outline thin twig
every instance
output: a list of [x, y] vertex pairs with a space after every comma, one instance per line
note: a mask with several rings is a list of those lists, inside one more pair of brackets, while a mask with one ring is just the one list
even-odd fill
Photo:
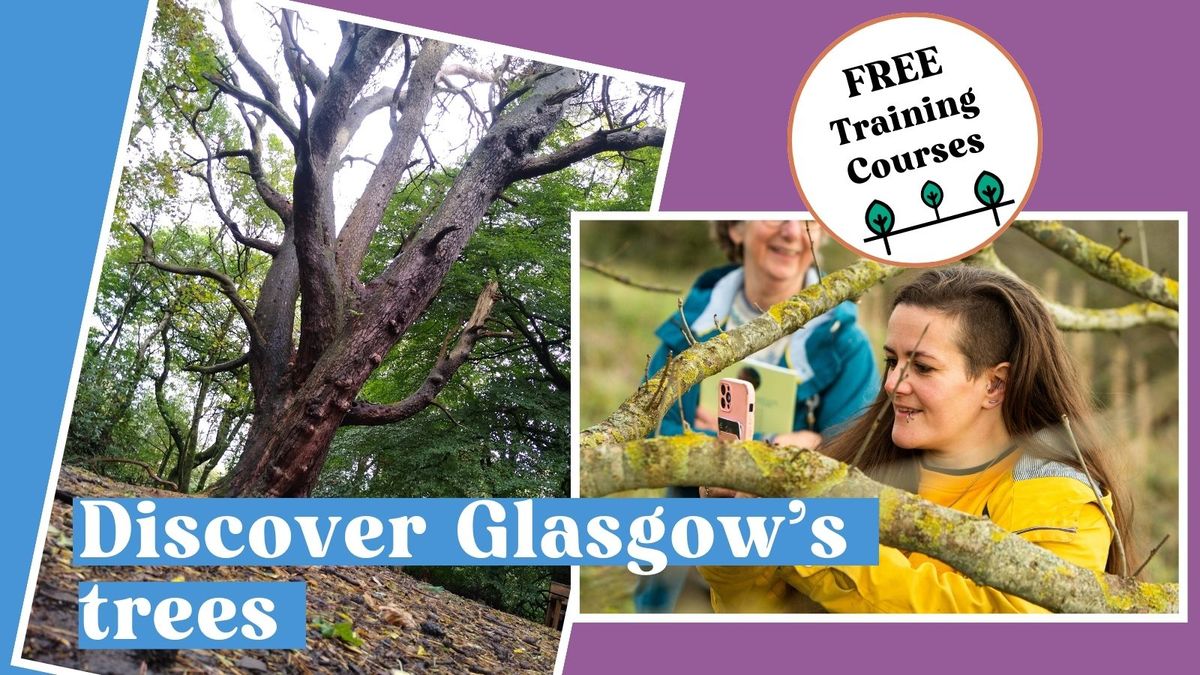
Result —
[[1148, 253], [1148, 249], [1145, 231], [1144, 221], [1137, 221], [1142, 261], [1142, 265], [1147, 268], [1150, 268]]
[[465, 426], [453, 416], [449, 410], [442, 404], [434, 399], [430, 404], [440, 409], [449, 420], [459, 427], [465, 429]]
[[681, 321], [681, 328], [683, 335], [689, 346], [695, 346], [697, 343], [696, 337], [692, 334], [685, 315], [683, 311], [683, 301], [681, 298], [677, 298], [677, 306]]
[[813, 264], [816, 270], [818, 277], [818, 282], [821, 280], [822, 276], [817, 258], [817, 251], [811, 235], [811, 227], [812, 221], [806, 221], [805, 226], [806, 235], [807, 235], [811, 252], [813, 257]]
[[889, 405], [880, 409], [873, 420], [870, 428], [862, 443], [856, 452], [849, 465], [859, 467], [859, 463], [878, 427], [886, 411], [894, 407], [895, 392], [906, 377], [912, 360], [912, 353], [917, 352], [922, 341], [925, 336], [930, 325], [927, 323], [902, 367], [895, 386], [888, 395]]
[[1135, 571], [1132, 576], [1135, 578], [1139, 576], [1143, 570], [1167, 541], [1171, 537], [1168, 532], [1162, 539], [1150, 552], [1147, 558]]
[[1129, 235], [1125, 234], [1122, 228], [1118, 228], [1118, 238], [1119, 242], [1116, 247], [1112, 248], [1106, 257], [1103, 261], [1105, 265], [1109, 265], [1114, 255], [1116, 255], [1126, 244], [1130, 242], [1132, 238]]
[[633, 281], [628, 277], [613, 271], [600, 264], [587, 260], [581, 260], [580, 264], [583, 268], [591, 270], [597, 273], [626, 285], [643, 290], [680, 295], [680, 289], [654, 285]]
[[1102, 494], [1093, 479], [1088, 468], [1070, 425], [1068, 416], [1064, 414], [1061, 418], [1077, 459], [1080, 463], [1083, 471], [1112, 532], [1117, 546], [1117, 552], [1120, 558], [1120, 568], [1122, 577], [1128, 577], [1128, 568], [1124, 546], [1120, 533], [1116, 526], [1113, 516], [1103, 501]]

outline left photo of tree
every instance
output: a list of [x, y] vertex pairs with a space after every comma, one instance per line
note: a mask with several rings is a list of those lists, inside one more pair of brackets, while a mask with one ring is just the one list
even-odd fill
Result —
[[[90, 568], [71, 567], [71, 498], [79, 496], [336, 497], [564, 497], [570, 494], [570, 211], [655, 209], [682, 84], [389, 25], [312, 8], [275, 8], [245, 1], [158, 0], [118, 170], [121, 180], [102, 246], [100, 270], [68, 430], [60, 441], [61, 467], [36, 590], [27, 601], [26, 660], [101, 672], [551, 672], [558, 645], [553, 594], [570, 581], [566, 568]], [[300, 652], [100, 652], [75, 649], [77, 581], [253, 579], [264, 575], [308, 582], [308, 649]]]

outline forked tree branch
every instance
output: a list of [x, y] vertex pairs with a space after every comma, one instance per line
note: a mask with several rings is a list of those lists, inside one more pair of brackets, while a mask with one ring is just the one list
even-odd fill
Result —
[[294, 11], [284, 9], [279, 25], [285, 58], [289, 69], [298, 70], [299, 75], [303, 82], [314, 95], [319, 94], [328, 76], [313, 62], [299, 45], [295, 32], [295, 28], [298, 17]]
[[[1111, 309], [1097, 309], [1067, 305], [1042, 297], [1042, 301], [1059, 329], [1065, 331], [1118, 331], [1142, 325], [1156, 325], [1177, 330], [1179, 319], [1178, 312], [1153, 302], [1135, 303]], [[1014, 278], [1019, 278], [999, 257], [991, 245], [963, 260], [966, 264], [992, 270]]]
[[290, 199], [274, 188], [267, 179], [262, 166], [262, 148], [261, 130], [266, 120], [259, 114], [256, 119], [246, 108], [244, 103], [239, 102], [238, 107], [247, 128], [251, 141], [251, 151], [247, 158], [250, 170], [250, 175], [255, 184], [256, 190], [264, 202], [279, 218], [285, 229], [291, 227], [293, 220], [293, 207]]
[[278, 85], [267, 72], [249, 52], [245, 46], [236, 28], [232, 12], [231, 4], [232, 0], [220, 0], [221, 20], [226, 36], [235, 57], [243, 66], [257, 84], [262, 92], [265, 100], [277, 109], [281, 109], [281, 103]]
[[218, 75], [210, 73], [206, 73], [202, 76], [224, 93], [233, 97], [241, 102], [259, 109], [271, 119], [283, 132], [294, 145], [298, 141], [300, 131], [293, 121], [279, 108], [263, 98], [252, 94], [238, 87], [229, 81]]
[[879, 543], [937, 558], [977, 582], [1020, 597], [1052, 611], [1079, 613], [1117, 612], [1128, 613], [1178, 613], [1179, 589], [1177, 584], [1151, 584], [1088, 570], [1073, 564], [985, 519], [936, 505], [908, 492], [875, 482], [857, 470], [811, 450], [773, 446], [757, 441], [723, 442], [701, 433], [622, 443], [581, 447], [580, 496], [597, 497], [631, 489], [695, 485], [717, 486], [769, 497], [844, 497], [879, 498]]
[[354, 206], [337, 238], [337, 267], [343, 286], [357, 278], [373, 236], [380, 224], [391, 195], [406, 169], [432, 103], [435, 80], [442, 63], [452, 48], [450, 44], [427, 39], [413, 66], [406, 93], [403, 98], [403, 113], [366, 186]]
[[143, 242], [142, 261], [160, 270], [178, 275], [203, 277], [216, 281], [221, 292], [227, 297], [242, 319], [251, 337], [252, 344], [262, 348], [266, 344], [253, 316], [253, 312], [239, 293], [236, 285], [231, 278], [220, 272], [207, 268], [182, 266], [162, 261], [155, 256], [152, 238], [137, 225], [129, 222], [130, 227], [139, 235]]
[[498, 296], [498, 282], [492, 281], [487, 284], [479, 296], [475, 308], [462, 330], [454, 347], [448, 351], [445, 344], [436, 362], [421, 385], [405, 399], [393, 404], [374, 404], [356, 401], [343, 419], [342, 425], [363, 425], [367, 426], [388, 424], [409, 418], [434, 403], [437, 396], [461, 366], [467, 361], [472, 349], [484, 335], [485, 324]]
[[647, 146], [662, 147], [665, 140], [665, 130], [661, 128], [649, 127], [644, 129], [619, 131], [601, 130], [568, 145], [555, 152], [546, 155], [529, 157], [513, 175], [512, 181], [524, 180], [560, 170], [577, 162], [605, 151], [628, 151]]
[[228, 213], [221, 203], [217, 193], [214, 181], [212, 166], [214, 160], [235, 156], [240, 156], [247, 159], [251, 167], [251, 176], [254, 181], [255, 168], [261, 177], [261, 168], [256, 154], [251, 150], [245, 149], [212, 153], [207, 141], [202, 138], [202, 144], [208, 156], [205, 162], [205, 170], [203, 174], [197, 176], [205, 183], [210, 201], [216, 214], [237, 242], [273, 256], [278, 253], [279, 247], [275, 243], [243, 233], [239, 225]]

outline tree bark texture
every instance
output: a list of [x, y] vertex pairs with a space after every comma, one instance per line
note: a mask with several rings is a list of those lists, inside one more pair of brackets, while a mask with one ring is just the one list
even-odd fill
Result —
[[1162, 276], [1124, 256], [1112, 248], [1083, 236], [1061, 223], [1017, 220], [1013, 226], [1052, 251], [1065, 258], [1094, 277], [1145, 299], [1173, 310], [1179, 310], [1179, 286], [1177, 281]]
[[[1103, 309], [1070, 306], [1042, 297], [1042, 301], [1059, 329], [1063, 331], [1118, 331], [1142, 325], [1156, 325], [1170, 329], [1178, 329], [1179, 316], [1177, 311], [1153, 302], [1134, 303], [1115, 308]], [[963, 260], [966, 264], [996, 271], [1014, 278], [1019, 278], [998, 256], [993, 246], [989, 246]]]
[[[245, 157], [260, 198], [279, 218], [285, 231], [279, 244], [259, 242], [254, 248], [270, 256], [272, 261], [252, 311], [229, 279], [220, 273], [171, 265], [155, 257], [152, 238], [141, 230], [146, 261], [165, 271], [213, 278], [238, 309], [252, 339], [246, 356], [254, 398], [253, 416], [239, 461], [229, 475], [212, 488], [212, 494], [248, 496], [304, 496], [311, 492], [337, 429], [344, 424], [386, 424], [404, 419], [430, 405], [485, 332], [482, 326], [497, 298], [497, 287], [484, 281], [479, 303], [452, 348], [439, 354], [425, 381], [408, 398], [385, 406], [355, 400], [366, 380], [434, 299], [452, 263], [461, 255], [492, 202], [512, 183], [560, 170], [597, 153], [663, 145], [665, 132], [653, 127], [599, 131], [554, 152], [538, 154], [540, 143], [561, 124], [565, 103], [582, 92], [581, 74], [569, 68], [538, 65], [525, 74], [526, 83], [506, 107], [493, 110], [489, 126], [460, 169], [445, 198], [381, 273], [372, 279], [361, 279], [363, 262], [389, 202], [406, 170], [434, 103], [443, 64], [454, 47], [431, 39], [418, 40], [380, 29], [344, 24], [337, 53], [327, 73], [302, 57], [289, 12], [278, 20], [286, 65], [298, 88], [297, 119], [286, 113], [278, 84], [248, 50], [234, 26], [229, 0], [221, 0], [222, 23], [229, 45], [261, 93], [249, 92], [227, 75], [211, 73], [204, 76], [241, 109], [251, 140], [249, 149], [208, 148], [208, 160]], [[366, 185], [339, 229], [334, 217], [333, 180], [351, 138], [368, 115], [388, 107], [391, 117], [391, 135]], [[262, 130], [266, 119], [274, 123], [292, 144], [296, 163], [290, 198], [273, 189], [262, 173]], [[363, 91], [390, 51], [403, 56], [405, 69], [395, 86]], [[218, 202], [208, 171], [210, 200], [227, 229], [244, 245], [253, 245]], [[189, 473], [188, 459], [181, 456], [179, 474]]]
[[1115, 612], [1130, 613], [1178, 613], [1178, 584], [1152, 584], [1087, 570], [1056, 557], [1053, 553], [1002, 529], [989, 520], [938, 506], [906, 491], [879, 484], [853, 468], [811, 450], [777, 447], [756, 441], [724, 442], [702, 434], [685, 435], [581, 447], [580, 456], [580, 494], [584, 497], [597, 497], [631, 489], [697, 485], [718, 486], [770, 497], [878, 497], [880, 508], [880, 543], [905, 550], [920, 552], [943, 561], [977, 582], [1020, 597], [1053, 611], [1079, 613]]

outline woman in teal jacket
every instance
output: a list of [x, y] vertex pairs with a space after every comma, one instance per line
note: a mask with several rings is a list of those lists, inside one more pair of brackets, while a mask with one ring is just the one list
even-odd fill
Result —
[[[801, 221], [717, 221], [713, 231], [731, 265], [704, 272], [694, 284], [683, 305], [683, 314], [694, 337], [701, 342], [748, 322], [769, 307], [798, 293], [806, 286], [818, 282], [814, 248], [821, 236], [818, 225]], [[867, 336], [857, 324], [857, 305], [845, 302], [808, 322], [803, 328], [748, 358], [794, 370], [798, 380], [793, 431], [766, 440], [804, 447], [815, 447], [826, 432], [852, 419], [868, 406], [879, 384], [879, 373]], [[638, 612], [672, 612], [686, 574], [686, 568], [672, 568], [640, 582], [633, 601]], [[715, 427], [715, 412], [699, 409], [700, 386], [685, 392], [680, 406], [673, 406], [661, 423], [660, 434], [669, 435], [683, 433], [680, 413], [692, 429], [711, 432]], [[661, 343], [650, 364], [650, 374], [664, 367], [669, 354], [678, 354], [689, 346], [677, 313], [662, 324], [656, 332]], [[674, 488], [667, 493], [672, 497], [697, 497], [697, 488]]]

